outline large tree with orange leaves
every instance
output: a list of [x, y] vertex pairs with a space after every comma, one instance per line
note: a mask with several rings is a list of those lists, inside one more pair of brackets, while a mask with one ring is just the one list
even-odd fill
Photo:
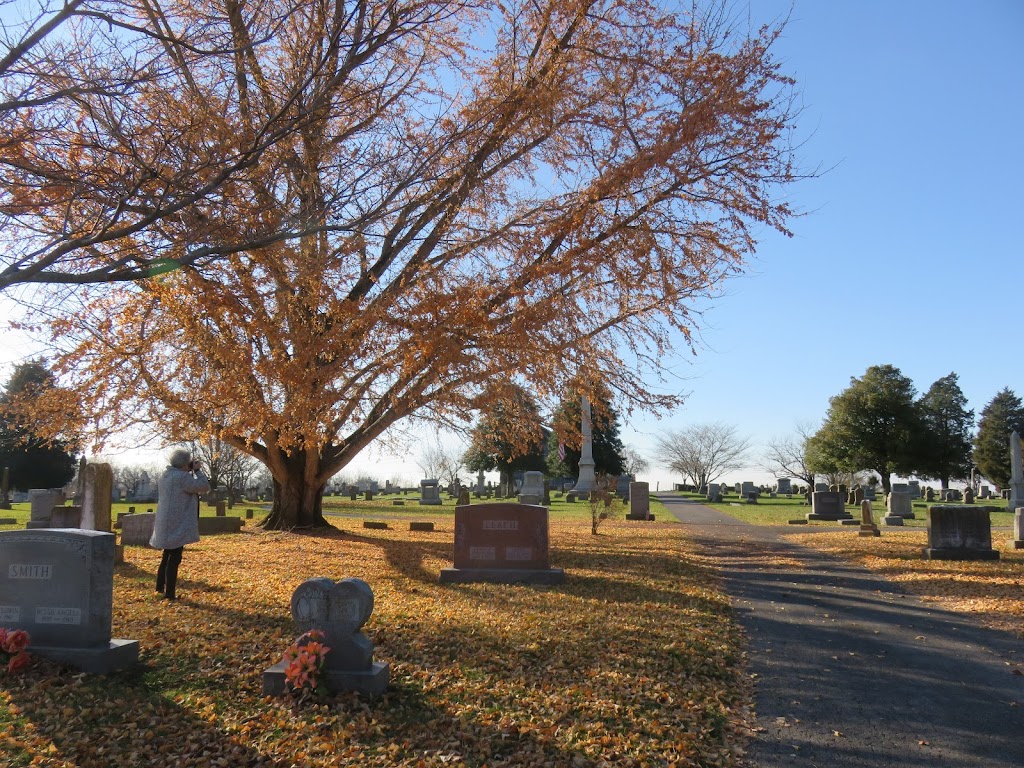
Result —
[[[226, 0], [163, 3], [170, 20], [202, 19], [202, 33], [222, 41], [232, 55], [181, 60], [182, 82], [170, 90], [166, 80], [136, 103], [139, 146], [181, 138], [184, 156], [217, 158], [273, 115], [302, 110], [302, 123], [233, 173], [211, 199], [126, 239], [173, 255], [201, 247], [222, 256], [137, 284], [83, 291], [75, 308], [63, 305], [54, 323], [62, 383], [81, 393], [84, 427], [100, 435], [133, 419], [147, 420], [177, 438], [210, 433], [263, 461], [275, 480], [275, 503], [267, 525], [285, 527], [323, 525], [320, 496], [329, 478], [392, 425], [413, 417], [462, 418], [508, 388], [487, 383], [518, 381], [545, 403], [557, 399], [568, 384], [605, 381], [634, 405], [663, 408], [679, 402], [645, 383], [660, 355], [689, 340], [693, 300], [713, 294], [723, 276], [739, 269], [755, 244], [753, 230], [766, 226], [784, 231], [790, 211], [778, 193], [794, 177], [787, 138], [793, 123], [789, 87], [769, 52], [778, 30], [743, 31], [718, 4], [708, 10], [666, 12], [661, 3], [632, 0], [546, 0], [500, 3], [483, 0], [271, 0], [252, 5]], [[173, 153], [163, 157], [157, 175], [174, 174]], [[107, 97], [92, 94], [82, 100], [98, 113]], [[74, 215], [79, 201], [62, 200]]]

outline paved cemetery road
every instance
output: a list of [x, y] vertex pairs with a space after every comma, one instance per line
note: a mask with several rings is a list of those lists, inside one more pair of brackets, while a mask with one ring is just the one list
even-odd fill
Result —
[[800, 766], [834, 768], [1022, 768], [1024, 760], [1024, 642], [1012, 635], [972, 625], [970, 619], [929, 607], [870, 572], [824, 554], [784, 541], [783, 529], [749, 525], [694, 502], [670, 495], [657, 495], [703, 550], [720, 561], [725, 584], [738, 616], [749, 637], [750, 672], [755, 675], [758, 734], [747, 751], [750, 767]]

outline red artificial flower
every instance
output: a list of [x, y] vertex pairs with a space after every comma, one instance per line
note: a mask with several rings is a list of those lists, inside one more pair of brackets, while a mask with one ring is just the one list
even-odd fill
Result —
[[30, 639], [27, 632], [19, 629], [7, 633], [3, 646], [4, 650], [13, 654], [19, 654], [27, 647]]
[[27, 667], [31, 660], [29, 654], [23, 651], [21, 651], [12, 657], [8, 663], [7, 668], [8, 673], [15, 673]]

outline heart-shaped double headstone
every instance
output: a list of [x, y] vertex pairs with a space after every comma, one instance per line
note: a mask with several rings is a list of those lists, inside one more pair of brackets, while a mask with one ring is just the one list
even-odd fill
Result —
[[317, 629], [331, 635], [343, 636], [357, 632], [369, 618], [373, 609], [373, 592], [365, 581], [355, 578], [346, 578], [336, 582], [328, 578], [314, 578], [301, 583], [293, 594], [291, 604], [293, 618], [302, 632]]

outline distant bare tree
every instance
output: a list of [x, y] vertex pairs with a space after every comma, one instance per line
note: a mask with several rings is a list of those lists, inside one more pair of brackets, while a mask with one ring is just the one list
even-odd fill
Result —
[[779, 478], [787, 477], [799, 479], [813, 491], [817, 474], [810, 466], [807, 451], [807, 442], [816, 430], [809, 423], [801, 422], [796, 425], [794, 433], [768, 442], [763, 458], [762, 468]]
[[741, 437], [737, 434], [736, 427], [720, 423], [696, 424], [681, 430], [668, 430], [656, 439], [659, 460], [673, 471], [688, 479], [698, 488], [715, 481], [726, 473], [746, 466], [747, 454], [750, 447], [750, 439]]
[[127, 498], [131, 498], [138, 495], [147, 476], [151, 482], [155, 483], [160, 475], [160, 470], [153, 466], [147, 467], [139, 465], [131, 465], [129, 466], [119, 467], [117, 471], [117, 481], [121, 484], [125, 486]]
[[462, 447], [457, 445], [444, 446], [438, 438], [431, 443], [426, 443], [416, 464], [423, 472], [425, 478], [436, 478], [444, 485], [451, 485], [458, 479], [459, 471], [464, 467]]
[[210, 477], [210, 482], [212, 489], [223, 484], [228, 490], [228, 506], [232, 507], [237, 495], [242, 494], [256, 476], [261, 465], [256, 459], [214, 437], [209, 439], [192, 441], [186, 445], [193, 456], [201, 461], [204, 469]]
[[649, 462], [632, 446], [626, 445], [623, 452], [625, 473], [631, 477], [635, 477], [642, 473], [648, 472], [650, 468]]

